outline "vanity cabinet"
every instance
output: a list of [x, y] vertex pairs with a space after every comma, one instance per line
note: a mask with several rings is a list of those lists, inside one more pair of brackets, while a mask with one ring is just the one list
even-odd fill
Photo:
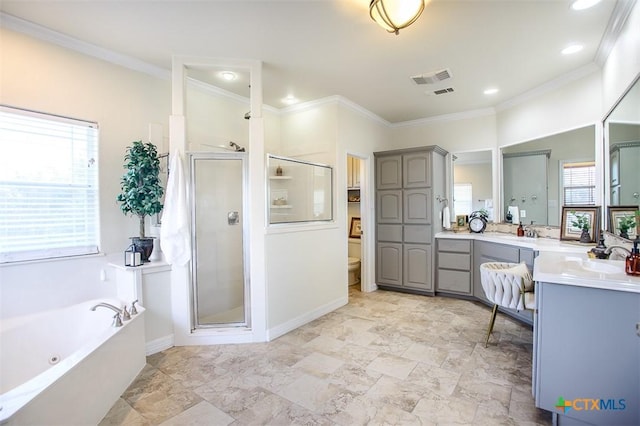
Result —
[[[492, 304], [485, 296], [481, 281], [480, 267], [481, 263], [492, 262], [517, 263], [525, 262], [532, 273], [533, 269], [533, 263], [535, 255], [534, 250], [484, 241], [475, 241], [473, 252], [473, 296], [487, 305], [492, 306]], [[500, 307], [499, 311], [531, 325], [533, 324], [533, 312], [528, 310], [518, 311], [511, 309]]]
[[376, 210], [376, 285], [385, 288], [410, 291], [423, 294], [434, 294], [433, 249], [433, 235], [442, 229], [440, 211], [443, 207], [435, 199], [436, 195], [444, 198], [445, 190], [445, 156], [447, 152], [436, 146], [373, 153], [375, 157]]
[[[539, 282], [536, 288], [537, 319], [534, 334], [534, 386], [536, 407], [553, 412], [555, 425], [640, 425], [640, 308], [640, 294], [614, 290]], [[560, 399], [573, 405], [571, 409], [559, 410], [556, 406], [561, 403]]]
[[437, 255], [436, 292], [441, 293], [448, 293], [468, 296], [472, 296], [472, 240], [448, 239], [437, 239]]

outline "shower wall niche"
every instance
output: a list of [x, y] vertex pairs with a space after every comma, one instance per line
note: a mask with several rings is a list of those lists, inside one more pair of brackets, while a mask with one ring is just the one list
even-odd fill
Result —
[[327, 165], [318, 164], [269, 154], [267, 168], [268, 178], [267, 182], [268, 188], [268, 224], [307, 222], [333, 221], [333, 181], [332, 168]]

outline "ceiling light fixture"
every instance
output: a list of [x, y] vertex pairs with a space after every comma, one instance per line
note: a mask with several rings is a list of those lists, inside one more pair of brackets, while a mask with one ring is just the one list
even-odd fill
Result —
[[576, 0], [571, 4], [571, 8], [574, 10], [582, 10], [590, 8], [599, 3], [602, 0]]
[[574, 45], [571, 45], [562, 50], [561, 53], [564, 55], [568, 55], [576, 53], [582, 50], [584, 46], [577, 44]]
[[224, 80], [228, 81], [232, 81], [236, 79], [237, 77], [237, 76], [234, 72], [228, 71], [222, 71], [221, 73], [220, 71], [220, 75]]
[[425, 0], [372, 0], [369, 7], [371, 18], [389, 33], [399, 34], [399, 30], [407, 27], [416, 21], [423, 11], [425, 7]]
[[294, 104], [298, 102], [298, 99], [291, 95], [286, 96], [288, 97], [282, 98], [282, 102], [288, 105], [290, 105]]
[[496, 88], [489, 88], [485, 90], [484, 90], [483, 94], [488, 95], [496, 94], [499, 90]]

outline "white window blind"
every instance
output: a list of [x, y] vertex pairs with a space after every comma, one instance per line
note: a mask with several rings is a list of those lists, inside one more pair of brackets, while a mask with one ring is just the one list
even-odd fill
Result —
[[96, 123], [60, 117], [1, 106], [0, 111], [0, 221], [0, 263], [98, 253], [99, 223], [98, 196], [98, 165], [97, 161], [98, 127]]
[[454, 209], [455, 215], [470, 215], [472, 212], [472, 183], [460, 183], [458, 184], [454, 184]]
[[574, 163], [563, 163], [563, 187], [564, 205], [595, 205], [595, 162], [578, 162]]

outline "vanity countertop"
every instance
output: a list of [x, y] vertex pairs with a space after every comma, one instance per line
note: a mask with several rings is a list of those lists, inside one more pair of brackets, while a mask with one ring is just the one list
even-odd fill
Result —
[[624, 271], [624, 261], [618, 261], [591, 259], [585, 254], [578, 255], [555, 253], [542, 253], [535, 259], [533, 277], [535, 281], [576, 286], [636, 293], [640, 293], [640, 277], [626, 275]]
[[444, 231], [436, 234], [434, 238], [463, 239], [470, 239], [512, 245], [520, 247], [532, 249], [541, 253], [546, 252], [577, 254], [585, 254], [595, 246], [595, 244], [584, 244], [577, 242], [571, 242], [548, 238], [539, 238], [519, 237], [513, 234], [493, 232], [478, 233], [460, 232]]

